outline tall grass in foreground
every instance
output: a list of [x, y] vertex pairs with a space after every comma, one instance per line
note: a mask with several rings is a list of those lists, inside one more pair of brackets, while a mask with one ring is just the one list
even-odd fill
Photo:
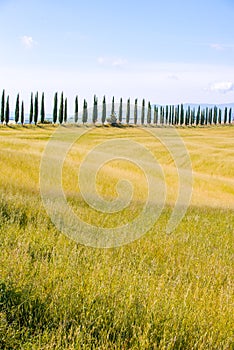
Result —
[[[234, 230], [233, 195], [233, 148], [232, 129], [223, 128], [218, 130], [181, 130], [183, 138], [191, 154], [195, 174], [193, 203], [180, 225], [171, 235], [165, 235], [165, 227], [171, 211], [171, 205], [175, 199], [169, 189], [167, 205], [155, 227], [139, 240], [120, 248], [102, 250], [82, 246], [68, 239], [54, 228], [40, 201], [38, 183], [38, 173], [41, 154], [52, 129], [48, 128], [42, 130], [26, 129], [23, 134], [15, 129], [10, 130], [0, 129], [0, 161], [1, 171], [0, 186], [0, 243], [1, 247], [0, 262], [1, 269], [0, 292], [0, 349], [233, 349], [234, 299], [233, 278], [233, 234]], [[64, 185], [70, 202], [86, 216], [88, 208], [82, 204], [74, 188], [75, 179], [74, 174], [67, 175], [76, 156], [79, 161], [92, 145], [115, 134], [112, 130], [96, 130], [76, 149], [71, 150], [64, 171], [65, 176]], [[174, 174], [173, 164], [164, 150], [157, 144], [160, 160], [164, 167], [168, 184], [173, 184]], [[116, 172], [109, 167], [101, 173], [98, 185], [101, 193], [107, 196], [113, 195], [113, 186], [102, 185], [102, 179], [115, 179]], [[122, 171], [137, 181], [139, 175], [136, 169], [124, 167]], [[135, 136], [153, 148], [155, 142], [140, 132]], [[119, 130], [119, 137], [128, 137], [131, 130], [125, 131]], [[137, 210], [141, 193], [137, 192], [134, 203]], [[207, 176], [211, 174], [214, 187], [208, 184]], [[220, 200], [215, 202], [217, 192]], [[201, 197], [205, 187], [206, 193]]]

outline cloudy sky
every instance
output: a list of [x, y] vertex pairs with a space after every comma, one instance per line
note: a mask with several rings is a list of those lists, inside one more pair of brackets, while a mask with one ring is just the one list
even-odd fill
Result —
[[105, 94], [110, 100], [112, 96], [127, 98], [145, 98], [153, 103], [167, 104], [184, 103], [223, 103], [234, 102], [234, 0], [198, 0], [194, 1], [182, 0], [147, 0], [143, 1], [129, 0], [109, 1], [105, 0], [93, 1], [67, 0], [66, 2], [50, 0], [0, 0], [0, 21], [1, 25], [0, 38], [0, 89], [5, 88], [13, 101], [17, 92], [27, 101], [31, 91], [45, 91], [48, 108], [55, 91], [63, 91], [72, 102], [76, 94], [91, 101], [93, 95], [97, 94], [100, 98]]

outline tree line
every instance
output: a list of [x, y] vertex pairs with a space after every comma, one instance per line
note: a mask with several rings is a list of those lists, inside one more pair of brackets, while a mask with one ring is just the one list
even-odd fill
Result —
[[[232, 109], [225, 107], [224, 111], [216, 106], [203, 108], [199, 105], [197, 110], [188, 106], [185, 108], [183, 104], [162, 106], [152, 105], [149, 101], [147, 105], [144, 98], [140, 106], [140, 113], [138, 106], [138, 98], [134, 102], [133, 119], [133, 124], [150, 125], [172, 125], [189, 126], [207, 125], [228, 124], [232, 124]], [[113, 125], [124, 123], [130, 125], [131, 110], [130, 99], [127, 100], [126, 112], [123, 109], [123, 101], [121, 97], [118, 105], [117, 112], [114, 96], [112, 99], [110, 116], [107, 116], [107, 108], [105, 95], [102, 100], [102, 108], [100, 121], [103, 125], [107, 122]], [[94, 95], [92, 111], [88, 111], [88, 104], [85, 98], [83, 102], [80, 113], [80, 121], [79, 118], [79, 109], [78, 96], [75, 97], [73, 118], [72, 122], [87, 124], [89, 116], [88, 113], [91, 113], [90, 118], [93, 124], [98, 123], [98, 97]], [[35, 95], [31, 92], [30, 106], [28, 124], [49, 123], [46, 119], [44, 93], [42, 93], [39, 107], [39, 98], [38, 91]], [[53, 124], [62, 124], [68, 122], [67, 100], [62, 92], [59, 99], [58, 92], [54, 94], [52, 121]], [[2, 91], [1, 101], [0, 120], [2, 124], [9, 124], [10, 118], [9, 95], [5, 96], [5, 90]], [[25, 125], [25, 118], [24, 101], [20, 101], [19, 93], [16, 98], [14, 117], [15, 124]]]

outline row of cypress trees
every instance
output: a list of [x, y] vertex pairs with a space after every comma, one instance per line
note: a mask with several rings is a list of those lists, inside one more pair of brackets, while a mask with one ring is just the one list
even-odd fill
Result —
[[[216, 106], [203, 109], [198, 105], [197, 111], [189, 106], [185, 109], [183, 104], [177, 105], [153, 106], [153, 112], [150, 101], [146, 107], [145, 99], [142, 100], [141, 109], [139, 114], [138, 104], [138, 100], [135, 98], [133, 122], [136, 125], [140, 123], [142, 125], [148, 124], [161, 125], [202, 125], [223, 124], [232, 123], [232, 109], [225, 107], [224, 112], [224, 116], [222, 110]], [[29, 123], [37, 125], [38, 122], [43, 123], [47, 122], [45, 111], [44, 93], [42, 93], [40, 107], [40, 117], [39, 114], [39, 98], [38, 91], [35, 95], [31, 94], [29, 117]], [[59, 123], [60, 124], [68, 122], [67, 100], [62, 91], [59, 104], [58, 94], [56, 91], [54, 98], [53, 114], [52, 119], [53, 124]], [[123, 123], [123, 101], [121, 97], [118, 107], [118, 117], [115, 111], [115, 101], [114, 97], [112, 98], [111, 113], [110, 118], [107, 118], [107, 110], [106, 99], [104, 95], [102, 103], [101, 123], [104, 125], [107, 121], [113, 124], [119, 123]], [[8, 124], [10, 119], [9, 96], [5, 97], [5, 89], [2, 93], [0, 116], [1, 123]], [[20, 106], [20, 98], [18, 93], [16, 100], [15, 113], [15, 123], [18, 124], [19, 122], [23, 125], [25, 123], [24, 102], [22, 101]], [[98, 97], [94, 95], [92, 115], [92, 123], [95, 124], [98, 120]], [[88, 105], [86, 100], [84, 99], [81, 116], [81, 122], [84, 124], [88, 122]], [[75, 97], [74, 123], [79, 123], [79, 111], [78, 96]], [[125, 123], [130, 125], [130, 100], [128, 98], [125, 115]]]

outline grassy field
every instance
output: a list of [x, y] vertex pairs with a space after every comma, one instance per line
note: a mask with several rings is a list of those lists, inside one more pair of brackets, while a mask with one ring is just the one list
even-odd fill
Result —
[[119, 213], [108, 216], [92, 210], [82, 200], [77, 183], [77, 172], [80, 162], [95, 145], [112, 138], [129, 138], [146, 145], [157, 158], [163, 169], [167, 186], [166, 204], [161, 216], [152, 229], [140, 239], [119, 248], [99, 249], [83, 246], [69, 239], [55, 228], [43, 207], [40, 196], [39, 175], [41, 158], [46, 145], [55, 128], [51, 126], [39, 127], [9, 127], [1, 126], [0, 132], [0, 349], [202, 349], [234, 349], [234, 307], [233, 265], [234, 241], [234, 127], [182, 128], [178, 129], [191, 157], [194, 178], [192, 199], [186, 215], [173, 233], [168, 236], [164, 231], [175, 202], [179, 181], [174, 162], [163, 145], [142, 128], [94, 128], [72, 147], [64, 164], [63, 175], [63, 185], [68, 201], [73, 208], [85, 221], [107, 227], [132, 220], [142, 209], [146, 188], [145, 177], [137, 167], [124, 161], [113, 161], [101, 168], [97, 178], [97, 190], [107, 199], [113, 199], [116, 195], [115, 183], [123, 176], [133, 183], [135, 192], [130, 206]]

